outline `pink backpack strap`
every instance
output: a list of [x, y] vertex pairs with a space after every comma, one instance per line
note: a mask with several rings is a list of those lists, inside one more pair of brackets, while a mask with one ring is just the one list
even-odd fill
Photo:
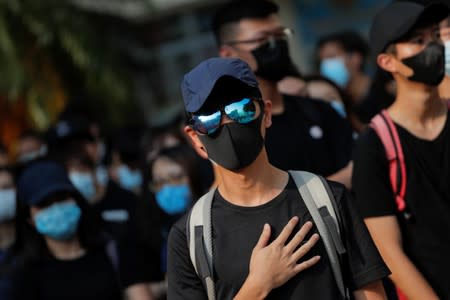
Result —
[[374, 130], [384, 146], [389, 165], [389, 171], [391, 186], [396, 199], [397, 209], [401, 212], [405, 211], [406, 205], [404, 198], [406, 193], [406, 184], [407, 180], [406, 173], [406, 168], [404, 156], [397, 130], [387, 111], [383, 110], [380, 114], [376, 115], [371, 121], [370, 126]]

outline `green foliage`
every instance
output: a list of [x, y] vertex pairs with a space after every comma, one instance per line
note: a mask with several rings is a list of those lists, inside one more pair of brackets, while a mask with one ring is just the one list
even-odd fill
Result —
[[11, 102], [20, 97], [31, 103], [30, 108], [36, 110], [42, 109], [37, 114], [39, 118], [39, 127], [51, 121], [51, 117], [42, 104], [61, 93], [58, 89], [62, 90], [64, 95], [69, 98], [72, 91], [81, 89], [86, 93], [103, 102], [109, 111], [105, 109], [105, 115], [101, 118], [109, 118], [109, 123], [120, 123], [125, 117], [120, 112], [129, 105], [130, 89], [126, 68], [122, 62], [120, 52], [114, 44], [114, 32], [108, 29], [107, 22], [103, 22], [101, 17], [87, 13], [76, 8], [67, 0], [0, 0], [0, 94], [6, 96]]

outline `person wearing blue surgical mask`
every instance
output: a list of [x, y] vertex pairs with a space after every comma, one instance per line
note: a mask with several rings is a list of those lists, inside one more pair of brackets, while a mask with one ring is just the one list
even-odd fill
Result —
[[89, 203], [93, 205], [97, 203], [101, 200], [105, 193], [105, 186], [98, 183], [97, 175], [94, 172], [94, 165], [87, 155], [83, 155], [83, 153], [79, 153], [78, 155], [73, 155], [66, 159], [66, 165], [68, 172], [69, 178], [72, 183], [84, 198]]
[[26, 167], [20, 176], [17, 187], [18, 195], [17, 228], [17, 240], [14, 250], [16, 256], [20, 258], [20, 273], [15, 277], [14, 288], [15, 299], [22, 299], [33, 300], [44, 299], [48, 300], [65, 299], [69, 300], [82, 299], [121, 300], [124, 292], [131, 299], [140, 299], [151, 300], [152, 298], [145, 286], [121, 284], [128, 281], [127, 274], [122, 268], [118, 268], [122, 256], [114, 242], [106, 239], [101, 226], [92, 210], [72, 183], [63, 166], [51, 161], [37, 161]]
[[11, 246], [13, 245], [15, 238], [15, 222], [14, 222], [16, 214], [16, 192], [12, 170], [6, 167], [0, 167], [0, 295], [2, 300], [8, 300], [12, 299], [12, 269], [1, 272], [5, 268], [6, 270], [7, 261], [11, 251]]
[[358, 33], [351, 31], [344, 31], [331, 34], [319, 39], [317, 51], [319, 64], [319, 71], [321, 75], [331, 80], [335, 83], [347, 93], [348, 93], [353, 103], [358, 104], [366, 97], [371, 83], [370, 77], [364, 73], [364, 66], [366, 58], [368, 54], [368, 45]]
[[153, 282], [150, 286], [155, 296], [163, 297], [167, 290], [167, 284], [165, 278], [167, 259], [166, 260], [167, 239], [168, 233], [173, 224], [185, 213], [190, 209], [193, 204], [194, 199], [198, 199], [205, 191], [204, 189], [205, 185], [202, 179], [201, 166], [198, 158], [191, 147], [183, 144], [180, 144], [175, 146], [161, 149], [156, 153], [145, 169], [146, 188], [140, 204], [138, 212], [138, 221], [142, 230], [142, 248], [147, 253], [159, 253], [159, 262], [157, 271], [160, 275], [160, 282]]
[[111, 179], [118, 183], [121, 187], [134, 193], [137, 195], [141, 195], [142, 190], [143, 178], [141, 168], [141, 155], [140, 151], [141, 147], [140, 140], [141, 142], [141, 133], [139, 128], [125, 128], [118, 132], [112, 148], [112, 161], [110, 171]]

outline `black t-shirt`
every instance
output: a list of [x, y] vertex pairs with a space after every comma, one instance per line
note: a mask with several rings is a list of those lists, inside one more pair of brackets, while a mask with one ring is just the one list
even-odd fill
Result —
[[137, 206], [137, 196], [131, 192], [122, 188], [113, 181], [109, 180], [104, 197], [92, 207], [100, 214], [105, 224], [105, 228], [115, 239], [120, 240], [129, 232], [128, 228], [135, 217]]
[[397, 215], [402, 233], [403, 248], [406, 253], [442, 299], [450, 299], [450, 286], [448, 276], [450, 268], [450, 234], [450, 186], [449, 182], [450, 174], [450, 118], [447, 117], [445, 127], [436, 139], [432, 141], [424, 140], [416, 137], [400, 126], [396, 124], [405, 157], [407, 180], [406, 195], [405, 200], [412, 217], [408, 221], [402, 215], [398, 214], [394, 197], [390, 184], [388, 163], [383, 145], [374, 131], [370, 129], [360, 137], [355, 150], [354, 159], [353, 187], [357, 203], [364, 218], [393, 215]]
[[[255, 207], [242, 207], [236, 206], [227, 201], [217, 192], [214, 197], [212, 213], [214, 265], [217, 299], [232, 299], [237, 293], [243, 284], [248, 274], [248, 269], [252, 251], [261, 233], [264, 223], [270, 223], [272, 230], [272, 239], [279, 235], [282, 229], [293, 216], [299, 216], [301, 225], [312, 219], [303, 201], [292, 178], [282, 193], [266, 204]], [[364, 224], [351, 204], [349, 197], [342, 185], [335, 183], [330, 183], [342, 216], [345, 229], [345, 242], [348, 253], [348, 261], [347, 284], [353, 289], [357, 289], [369, 283], [382, 278], [389, 273], [372, 241]], [[189, 251], [186, 238], [186, 217], [184, 217], [173, 226], [169, 237], [168, 264], [169, 300], [186, 299], [207, 299], [206, 294], [201, 282], [197, 276], [189, 256]], [[281, 287], [271, 292], [267, 299], [339, 299], [339, 292], [333, 276], [324, 245], [320, 240], [303, 260], [318, 254], [322, 257], [318, 264], [294, 277]], [[314, 229], [308, 237], [318, 230]]]
[[159, 253], [153, 253], [147, 249], [143, 249], [140, 243], [140, 231], [141, 229], [137, 223], [138, 197], [130, 191], [124, 189], [112, 181], [108, 181], [106, 192], [102, 200], [93, 207], [101, 216], [105, 225], [106, 231], [117, 241], [120, 257], [121, 281], [123, 286], [127, 287], [134, 284], [153, 281], [158, 278], [157, 271], [160, 265]]
[[20, 300], [86, 300], [122, 300], [122, 295], [118, 279], [111, 260], [104, 250], [89, 251], [83, 256], [75, 260], [65, 261], [54, 259], [50, 259], [26, 268], [20, 274], [19, 281], [15, 287], [15, 299]]
[[329, 176], [346, 166], [351, 159], [353, 143], [352, 130], [350, 124], [344, 119], [327, 103], [323, 101], [309, 98], [284, 96], [285, 111], [281, 114], [272, 116], [272, 126], [267, 130], [266, 139], [266, 148], [270, 162], [277, 167], [286, 170], [304, 170], [325, 176]]

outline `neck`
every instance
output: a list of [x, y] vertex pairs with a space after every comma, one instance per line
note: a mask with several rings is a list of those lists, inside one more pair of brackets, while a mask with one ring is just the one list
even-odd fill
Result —
[[15, 238], [15, 229], [14, 222], [6, 222], [8, 223], [4, 223], [0, 224], [0, 249], [4, 250], [9, 248], [14, 242]]
[[59, 241], [45, 236], [45, 241], [50, 252], [54, 257], [60, 260], [71, 260], [79, 258], [85, 254], [85, 250], [81, 246], [77, 237], [67, 241]]
[[408, 122], [417, 123], [426, 123], [428, 120], [433, 119], [439, 116], [444, 112], [446, 112], [446, 107], [439, 95], [437, 87], [430, 87], [419, 83], [409, 82], [406, 84], [398, 84], [397, 98], [394, 103], [389, 109], [394, 118], [398, 118], [399, 121], [408, 120]]
[[263, 99], [271, 100], [272, 104], [272, 115], [278, 115], [283, 113], [284, 111], [284, 102], [282, 94], [279, 91], [277, 87], [277, 83], [275, 82], [269, 81], [260, 77], [258, 77], [258, 81], [259, 85], [262, 95]]
[[278, 195], [285, 187], [289, 178], [287, 173], [272, 166], [269, 163], [265, 149], [261, 153], [251, 165], [237, 172], [231, 171], [218, 166], [217, 171], [221, 179], [218, 188], [221, 195], [230, 202], [236, 205], [249, 207], [261, 205], [268, 202]]
[[439, 86], [439, 93], [441, 98], [444, 99], [450, 100], [450, 76], [447, 75]]

